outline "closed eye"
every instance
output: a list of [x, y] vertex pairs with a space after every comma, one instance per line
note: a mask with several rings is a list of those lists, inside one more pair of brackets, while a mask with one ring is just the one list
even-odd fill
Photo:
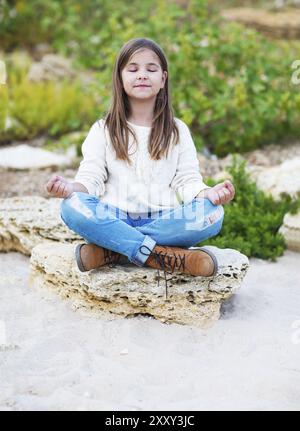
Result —
[[[131, 70], [128, 72], [136, 72], [138, 70]], [[148, 71], [151, 72], [155, 72], [157, 71], [151, 70]]]

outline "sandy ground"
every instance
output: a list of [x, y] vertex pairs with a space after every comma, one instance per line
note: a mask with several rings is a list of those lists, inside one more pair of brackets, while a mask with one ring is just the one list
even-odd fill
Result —
[[50, 290], [28, 288], [28, 258], [18, 253], [0, 254], [0, 338], [0, 410], [252, 410], [300, 410], [300, 292], [299, 273], [300, 255], [287, 250], [284, 256], [274, 263], [252, 258], [250, 269], [239, 292], [223, 306], [221, 319], [208, 331], [186, 326], [163, 324], [149, 317], [141, 316], [131, 319], [105, 320], [83, 312], [73, 310], [70, 303], [62, 300]]

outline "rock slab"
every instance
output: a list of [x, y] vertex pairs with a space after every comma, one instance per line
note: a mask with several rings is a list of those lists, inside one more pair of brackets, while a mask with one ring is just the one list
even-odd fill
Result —
[[160, 271], [159, 287], [157, 281], [158, 274], [156, 270], [146, 267], [139, 267], [130, 263], [111, 267], [106, 265], [100, 268], [83, 273], [78, 270], [74, 255], [75, 244], [53, 243], [45, 242], [33, 247], [30, 262], [30, 286], [53, 289], [64, 298], [71, 298], [74, 308], [86, 308], [120, 317], [130, 317], [141, 314], [151, 315], [162, 322], [184, 324], [201, 327], [208, 327], [219, 318], [221, 303], [230, 297], [240, 287], [249, 267], [249, 261], [246, 256], [233, 249], [220, 249], [214, 246], [207, 246], [217, 257], [219, 264], [219, 273], [213, 277], [194, 277], [179, 273], [167, 275], [168, 283], [168, 299], [166, 299], [163, 271]]
[[53, 198], [48, 199], [36, 196], [18, 197], [0, 199], [0, 252], [17, 251], [29, 256], [33, 247], [43, 241], [49, 241], [50, 243], [65, 242], [79, 242], [83, 239], [68, 228], [63, 222], [60, 217], [60, 207], [61, 199]]

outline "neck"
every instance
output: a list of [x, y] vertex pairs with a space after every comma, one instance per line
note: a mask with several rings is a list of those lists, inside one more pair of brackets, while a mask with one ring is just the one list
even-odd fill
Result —
[[135, 123], [134, 124], [146, 126], [152, 126], [154, 108], [155, 100], [152, 101], [154, 102], [149, 102], [149, 100], [147, 101], [135, 101], [130, 103], [130, 114], [128, 118], [128, 121]]

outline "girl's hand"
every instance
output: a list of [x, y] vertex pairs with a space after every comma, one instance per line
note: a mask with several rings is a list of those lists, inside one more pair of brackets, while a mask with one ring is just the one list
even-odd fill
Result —
[[73, 184], [69, 182], [61, 176], [57, 175], [53, 175], [47, 183], [46, 188], [49, 194], [54, 197], [61, 198], [67, 198], [74, 190]]
[[233, 199], [235, 194], [235, 190], [233, 185], [230, 180], [225, 180], [225, 181], [212, 187], [213, 188], [206, 189], [199, 193], [197, 196], [207, 198], [214, 204], [217, 205], [223, 205], [228, 203], [229, 202]]

